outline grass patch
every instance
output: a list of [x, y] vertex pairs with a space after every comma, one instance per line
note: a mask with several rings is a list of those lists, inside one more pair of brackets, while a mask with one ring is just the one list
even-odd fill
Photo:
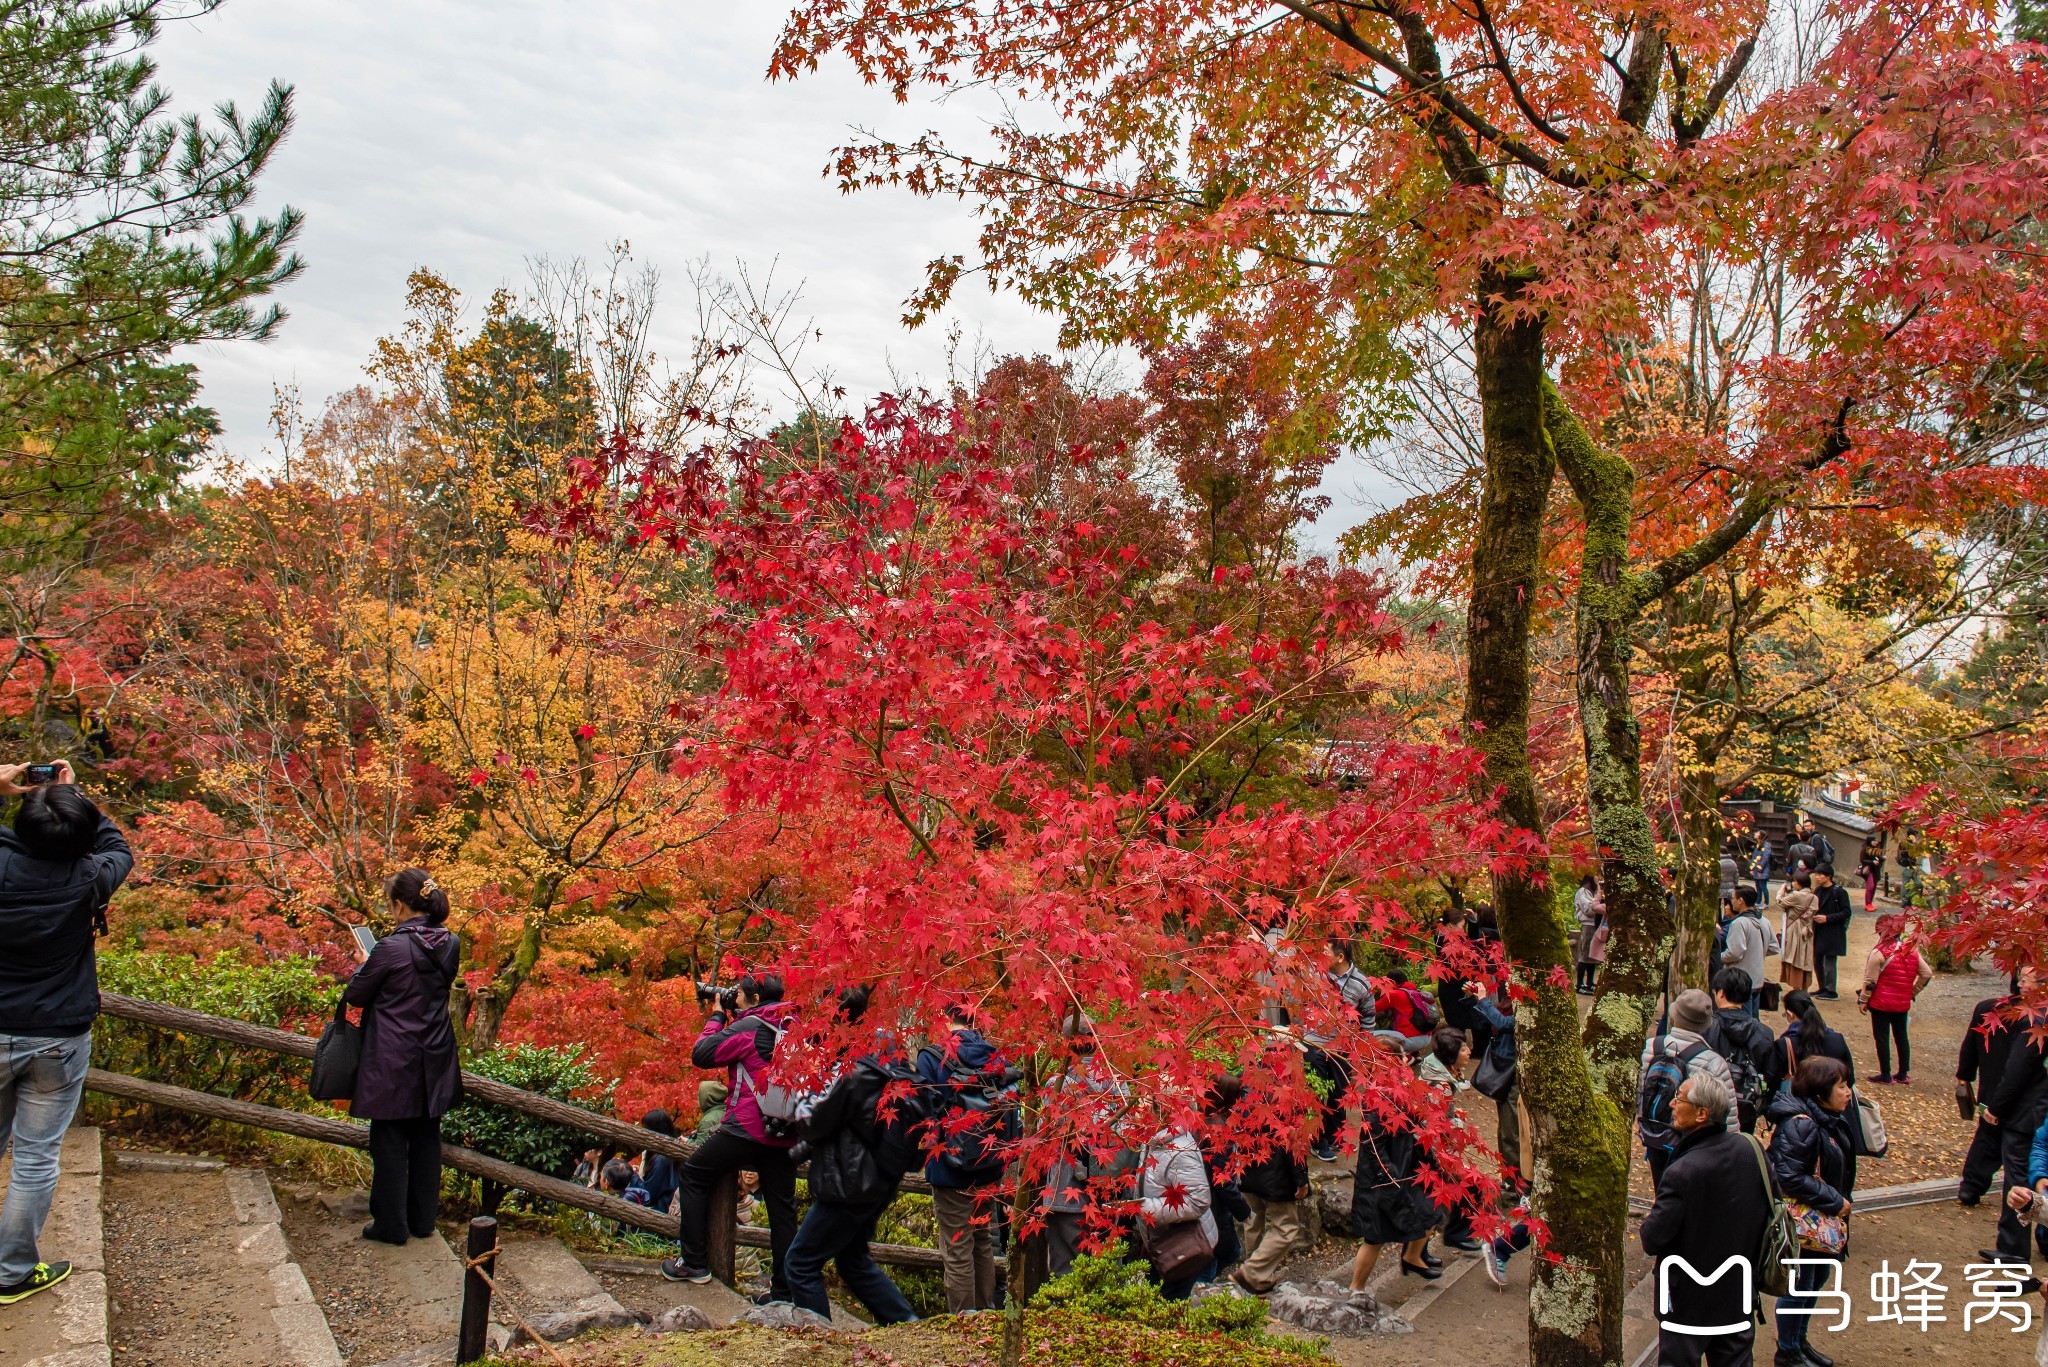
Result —
[[[575, 1367], [992, 1367], [999, 1354], [1004, 1321], [998, 1312], [968, 1316], [950, 1316], [856, 1333], [775, 1330], [741, 1325], [651, 1339], [629, 1333], [601, 1341], [557, 1346]], [[1311, 1367], [1328, 1367], [1319, 1343], [1278, 1340], [1255, 1343], [1225, 1335], [1106, 1320], [1072, 1310], [1034, 1308], [1027, 1313], [1025, 1362], [1030, 1367]], [[503, 1367], [531, 1367], [532, 1357], [492, 1359]]]

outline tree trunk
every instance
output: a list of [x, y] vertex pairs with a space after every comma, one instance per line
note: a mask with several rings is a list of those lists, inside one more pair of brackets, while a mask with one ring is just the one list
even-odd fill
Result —
[[521, 935], [508, 962], [491, 981], [475, 994], [470, 1023], [470, 1045], [473, 1053], [483, 1053], [493, 1048], [505, 1016], [513, 999], [534, 968], [542, 945], [542, 925], [540, 912], [529, 912]]
[[[1000, 1367], [1021, 1367], [1025, 1345], [1025, 1309], [1029, 1294], [1029, 1262], [1021, 1232], [1027, 1227], [1038, 1200], [1038, 1186], [1026, 1179], [1024, 1165], [1020, 1161], [1012, 1195], [1009, 1248], [1005, 1271], [1006, 1277], [1004, 1319]], [[1037, 1101], [1041, 1074], [1040, 1057], [1036, 1052], [1026, 1058], [1019, 1091], [1020, 1125], [1026, 1143], [1037, 1129]]]
[[[1537, 1259], [1529, 1307], [1530, 1361], [1538, 1367], [1594, 1367], [1620, 1358], [1626, 1148], [1614, 1142], [1621, 1124], [1613, 1104], [1595, 1090], [1580, 1039], [1569, 941], [1544, 870], [1495, 878], [1497, 911], [1517, 982], [1532, 995], [1517, 1013], [1521, 1076], [1534, 1161], [1533, 1213], [1550, 1227], [1552, 1259]], [[1543, 827], [1527, 745], [1531, 690], [1529, 638], [1546, 504], [1556, 467], [1545, 423], [1542, 323], [1506, 320], [1499, 309], [1523, 289], [1520, 279], [1495, 274], [1482, 282], [1475, 341], [1486, 463], [1472, 563], [1466, 719], [1505, 819], [1541, 841]]]
[[1700, 770], [1683, 775], [1680, 785], [1680, 818], [1685, 837], [1685, 865], [1679, 899], [1679, 987], [1708, 989], [1712, 971], [1711, 952], [1720, 910], [1720, 853], [1727, 835], [1719, 807], [1721, 794], [1710, 756], [1702, 756]]
[[1630, 697], [1635, 624], [1646, 604], [1643, 582], [1629, 568], [1634, 476], [1628, 462], [1598, 446], [1571, 414], [1555, 388], [1546, 384], [1547, 421], [1559, 462], [1582, 508], [1584, 535], [1575, 618], [1576, 692], [1586, 764], [1588, 806], [1601, 869], [1610, 933], [1608, 958], [1583, 1038], [1596, 1086], [1626, 1112], [1635, 1093], [1644, 1031], [1662, 989], [1675, 931], [1664, 897], [1655, 832], [1642, 803], [1640, 733]]

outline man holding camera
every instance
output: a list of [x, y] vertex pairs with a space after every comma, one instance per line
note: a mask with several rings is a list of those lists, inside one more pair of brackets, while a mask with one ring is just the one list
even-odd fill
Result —
[[94, 946], [95, 928], [104, 929], [103, 909], [134, 866], [132, 854], [118, 829], [77, 786], [68, 762], [49, 765], [0, 765], [0, 796], [21, 798], [12, 829], [0, 827], [0, 991], [0, 1135], [11, 1144], [14, 1166], [0, 1222], [0, 1305], [11, 1304], [55, 1285], [70, 1275], [70, 1263], [42, 1261], [36, 1244], [57, 1186], [61, 1141], [77, 1108], [90, 1058], [91, 1028], [99, 1009]]

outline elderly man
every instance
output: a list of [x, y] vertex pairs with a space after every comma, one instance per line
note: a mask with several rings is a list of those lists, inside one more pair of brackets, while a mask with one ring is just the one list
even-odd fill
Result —
[[[1753, 1362], [1756, 1260], [1770, 1216], [1769, 1191], [1760, 1149], [1750, 1137], [1726, 1127], [1735, 1096], [1726, 1082], [1715, 1076], [1696, 1072], [1685, 1079], [1673, 1104], [1673, 1123], [1682, 1135], [1658, 1185], [1656, 1202], [1642, 1223], [1640, 1237], [1644, 1251], [1658, 1260], [1656, 1308], [1660, 1327], [1658, 1367], [1748, 1367]], [[1736, 1267], [1721, 1271], [1732, 1257], [1744, 1260]]]

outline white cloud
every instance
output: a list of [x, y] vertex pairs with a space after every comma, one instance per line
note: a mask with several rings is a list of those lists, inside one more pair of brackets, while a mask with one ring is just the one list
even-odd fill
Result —
[[[398, 323], [406, 273], [430, 265], [477, 300], [499, 284], [523, 285], [529, 256], [598, 256], [619, 237], [678, 283], [685, 264], [703, 255], [804, 281], [806, 306], [824, 332], [816, 354], [856, 396], [890, 384], [890, 369], [935, 379], [943, 372], [944, 324], [907, 332], [896, 320], [930, 257], [973, 250], [975, 223], [966, 205], [883, 190], [846, 197], [822, 173], [831, 151], [857, 123], [905, 136], [929, 127], [971, 135], [975, 116], [966, 106], [896, 105], [885, 91], [864, 86], [843, 62], [794, 83], [768, 84], [764, 70], [787, 6], [776, 0], [661, 5], [642, 0], [407, 0], [233, 0], [207, 19], [170, 25], [154, 51], [181, 109], [232, 99], [251, 106], [273, 76], [296, 86], [299, 123], [264, 180], [263, 207], [292, 203], [308, 215], [301, 246], [310, 268], [282, 297], [292, 316], [273, 343], [212, 346], [201, 357], [207, 397], [223, 414], [228, 450], [253, 457], [263, 443], [273, 383], [297, 382], [311, 402], [358, 382], [373, 340]], [[948, 320], [1006, 352], [1051, 348], [1055, 324], [1011, 296], [964, 289]], [[1356, 502], [1360, 472], [1350, 467], [1329, 488], [1342, 505]], [[679, 306], [668, 320], [678, 330], [688, 321]]]

